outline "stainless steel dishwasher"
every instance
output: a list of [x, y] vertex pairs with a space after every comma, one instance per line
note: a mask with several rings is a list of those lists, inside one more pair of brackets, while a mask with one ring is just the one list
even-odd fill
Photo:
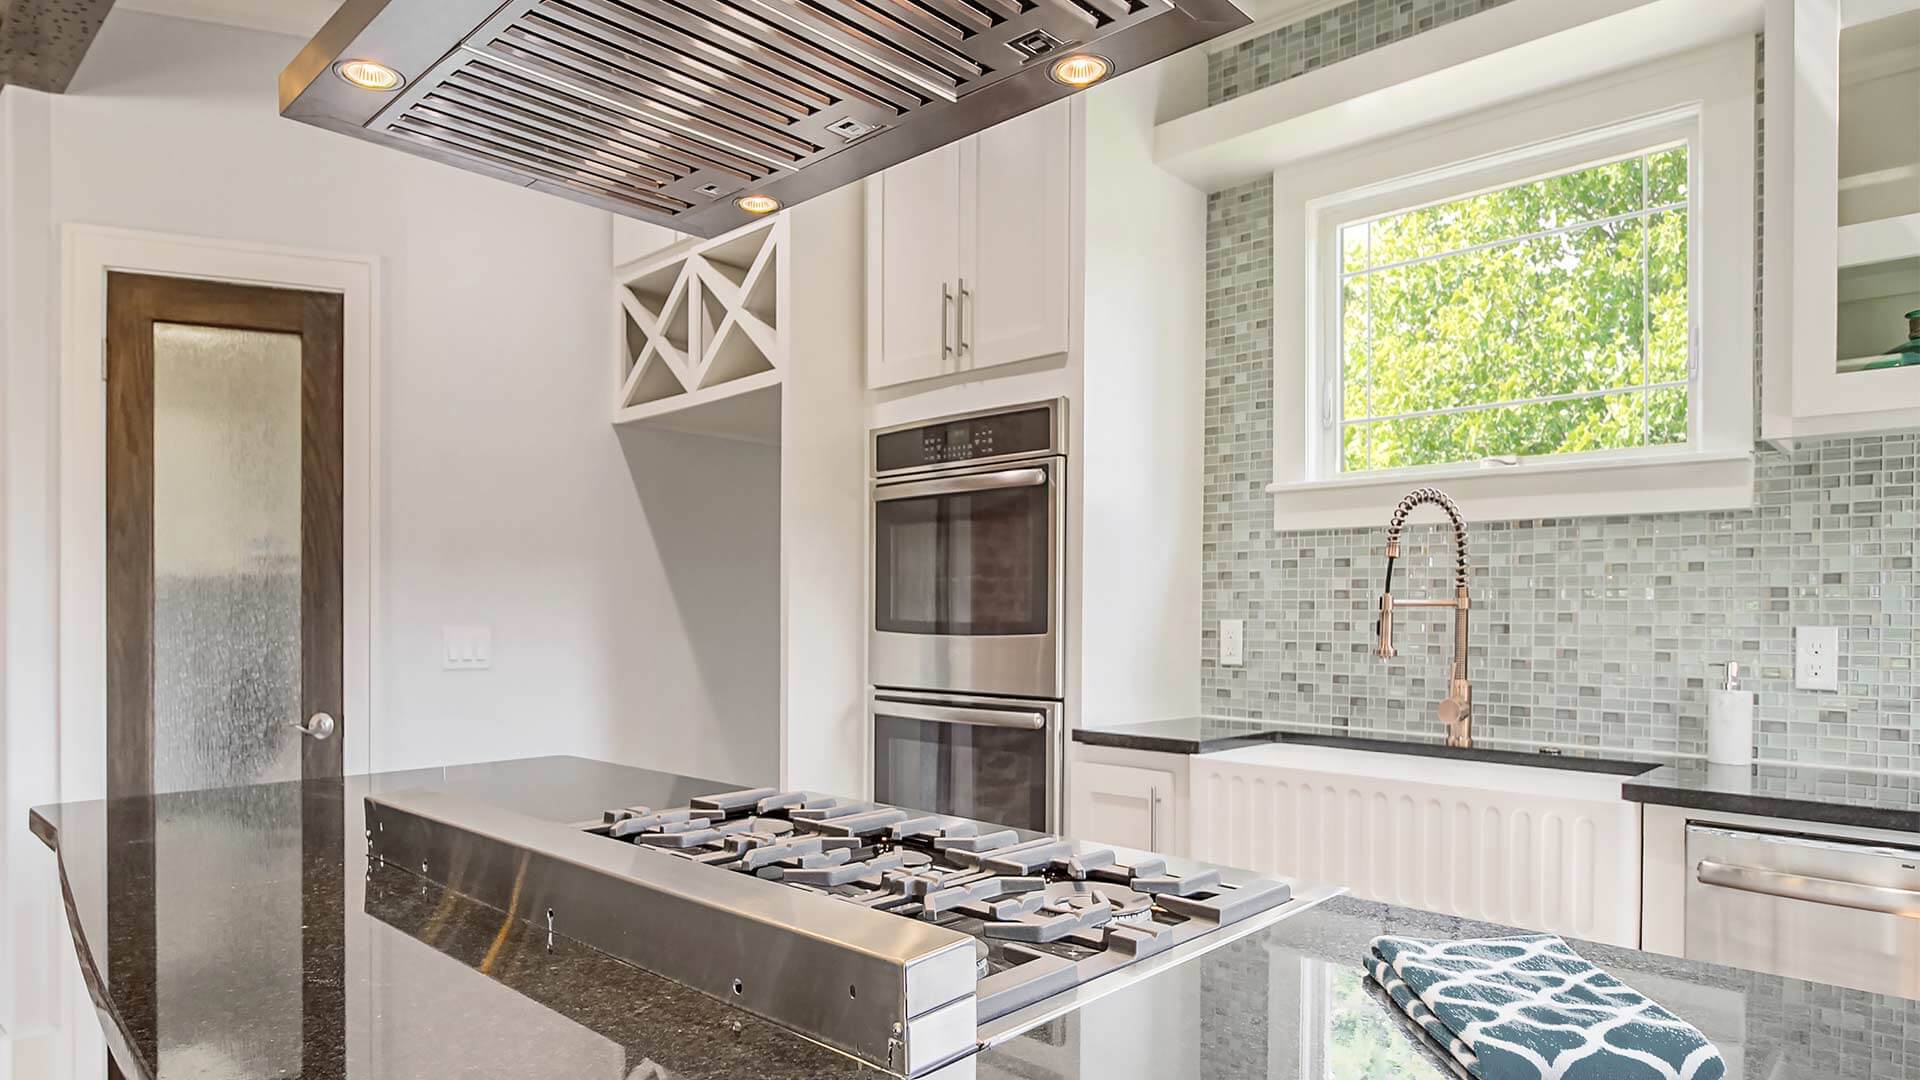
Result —
[[1920, 849], [1863, 839], [1751, 830], [1691, 822], [1687, 829], [1686, 953], [1687, 957], [1882, 993], [1920, 998]]

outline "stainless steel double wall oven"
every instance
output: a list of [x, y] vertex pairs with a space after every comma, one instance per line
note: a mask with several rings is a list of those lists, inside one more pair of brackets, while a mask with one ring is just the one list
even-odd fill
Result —
[[1067, 421], [1064, 398], [880, 430], [874, 433], [873, 592], [870, 663], [873, 692], [875, 799], [884, 802], [1042, 831], [1057, 831], [1061, 814], [1064, 675], [1064, 552]]

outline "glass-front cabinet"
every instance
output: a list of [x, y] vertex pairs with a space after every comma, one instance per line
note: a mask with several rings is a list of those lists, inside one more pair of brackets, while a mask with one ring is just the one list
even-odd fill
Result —
[[1920, 0], [1771, 0], [1765, 42], [1765, 284], [1763, 435], [1776, 440], [1920, 428]]
[[1844, 374], [1920, 365], [1920, 2], [1878, 5], [1863, 21], [1843, 22], [1839, 35], [1838, 154], [1838, 370]]

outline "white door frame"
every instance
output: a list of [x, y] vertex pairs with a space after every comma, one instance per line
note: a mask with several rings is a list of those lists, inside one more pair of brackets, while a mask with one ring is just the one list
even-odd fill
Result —
[[344, 298], [343, 594], [345, 773], [370, 772], [374, 690], [374, 638], [378, 597], [377, 483], [379, 335], [377, 258], [69, 223], [63, 226], [62, 357], [60, 380], [59, 683], [62, 800], [104, 797], [106, 774], [105, 495], [105, 361], [107, 273], [114, 270], [337, 293]]

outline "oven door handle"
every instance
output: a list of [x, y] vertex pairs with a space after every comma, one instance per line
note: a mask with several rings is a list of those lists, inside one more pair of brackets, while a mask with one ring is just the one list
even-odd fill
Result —
[[1047, 469], [1034, 467], [1006, 470], [988, 473], [932, 479], [875, 487], [874, 500], [878, 502], [902, 499], [1040, 486], [1049, 482]]
[[1907, 917], [1920, 916], [1920, 894], [1910, 890], [1818, 877], [1785, 873], [1766, 869], [1702, 860], [1696, 867], [1696, 879], [1703, 884], [1788, 899]]
[[987, 709], [908, 702], [891, 699], [877, 699], [874, 710], [880, 714], [913, 720], [975, 726], [987, 726], [1037, 731], [1045, 728], [1047, 721], [1045, 713], [1037, 711]]

